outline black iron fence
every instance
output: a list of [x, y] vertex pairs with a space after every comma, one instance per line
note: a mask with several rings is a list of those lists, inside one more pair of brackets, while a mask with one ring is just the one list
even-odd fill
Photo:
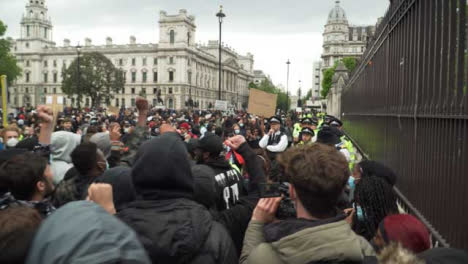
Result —
[[468, 248], [468, 90], [467, 0], [393, 0], [373, 39], [345, 88], [342, 97], [342, 116], [347, 132], [370, 158], [381, 161], [395, 169], [399, 176], [397, 188], [401, 200], [431, 227], [434, 239], [447, 246], [446, 240], [451, 247]]

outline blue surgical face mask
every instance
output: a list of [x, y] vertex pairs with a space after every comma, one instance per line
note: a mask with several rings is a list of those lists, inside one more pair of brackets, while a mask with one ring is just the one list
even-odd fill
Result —
[[352, 176], [350, 176], [348, 180], [348, 184], [351, 190], [354, 190], [356, 185], [355, 184], [355, 178]]
[[234, 132], [236, 133], [234, 134], [238, 134], [236, 135], [240, 134], [240, 130], [238, 129], [237, 128]]
[[356, 214], [359, 221], [363, 221], [365, 220], [363, 211], [361, 207], [362, 206], [357, 205], [359, 206], [356, 206]]

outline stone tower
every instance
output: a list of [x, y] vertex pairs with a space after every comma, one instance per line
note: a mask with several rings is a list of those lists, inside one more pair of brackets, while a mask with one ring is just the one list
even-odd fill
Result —
[[330, 11], [323, 35], [324, 40], [322, 57], [323, 61], [322, 68], [328, 68], [333, 66], [335, 61], [342, 58], [337, 54], [342, 54], [345, 46], [348, 39], [349, 30], [349, 26], [344, 9], [340, 5], [340, 1], [337, 0], [334, 8]]
[[184, 47], [195, 45], [195, 35], [196, 31], [195, 18], [194, 16], [188, 16], [186, 9], [181, 9], [177, 15], [169, 15], [164, 11], [160, 11], [160, 18], [159, 23], [160, 31], [159, 48], [168, 48], [175, 47], [179, 48]]
[[48, 47], [55, 46], [55, 44], [52, 40], [52, 24], [50, 19], [47, 14], [48, 9], [47, 8], [44, 0], [28, 0], [26, 6], [26, 14], [23, 14], [21, 22], [21, 34], [20, 38], [16, 40], [18, 52], [36, 52]]

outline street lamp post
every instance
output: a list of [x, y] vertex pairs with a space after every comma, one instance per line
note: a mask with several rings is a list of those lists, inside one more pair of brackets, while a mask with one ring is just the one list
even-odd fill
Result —
[[81, 109], [81, 80], [80, 63], [80, 57], [81, 47], [78, 42], [78, 45], [76, 46], [77, 56], [77, 73], [78, 77], [77, 82], [78, 94], [77, 103], [78, 109]]
[[287, 113], [289, 110], [289, 67], [291, 63], [289, 59], [288, 59], [286, 63], [287, 65]]
[[227, 16], [222, 12], [222, 6], [220, 6], [220, 10], [219, 11], [216, 15], [218, 17], [219, 23], [219, 81], [218, 100], [221, 100], [221, 84], [222, 68], [221, 64], [222, 60], [221, 61], [222, 51], [222, 47], [221, 43], [222, 39], [222, 26], [223, 18]]

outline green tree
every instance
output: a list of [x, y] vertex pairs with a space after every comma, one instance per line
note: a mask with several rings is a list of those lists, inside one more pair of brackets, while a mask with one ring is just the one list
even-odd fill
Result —
[[17, 64], [16, 58], [10, 53], [11, 48], [12, 44], [11, 44], [10, 40], [3, 38], [4, 35], [8, 27], [0, 20], [0, 75], [7, 75], [7, 82], [10, 86], [21, 74], [22, 70]]
[[270, 93], [277, 94], [277, 108], [282, 109], [280, 110], [286, 111], [288, 107], [289, 103], [287, 94], [268, 80], [264, 80], [256, 87], [251, 87]]
[[[323, 76], [321, 94], [322, 98], [326, 98], [332, 85], [332, 81], [334, 73], [338, 63], [338, 60], [335, 62], [333, 67], [328, 69], [324, 71]], [[346, 57], [342, 59], [341, 60], [350, 73], [354, 70], [357, 65], [357, 61], [355, 58], [351, 57]]]
[[324, 98], [326, 98], [332, 85], [332, 79], [335, 72], [336, 67], [336, 63], [333, 67], [328, 69], [324, 71], [323, 76], [322, 84], [321, 95]]
[[351, 57], [346, 57], [342, 59], [342, 61], [347, 69], [348, 69], [349, 72], [352, 72], [355, 68], [357, 64], [357, 60], [355, 58]]
[[102, 54], [97, 52], [91, 52], [89, 53], [85, 53], [80, 57], [79, 69], [78, 66], [78, 59], [76, 59], [71, 63], [69, 67], [63, 70], [62, 75], [63, 79], [62, 84], [62, 91], [69, 96], [76, 95], [80, 98], [83, 96], [89, 96], [94, 107], [98, 106], [103, 102], [110, 105], [110, 100], [115, 97], [112, 94], [120, 91], [124, 88], [125, 80], [124, 81], [123, 71], [115, 67], [109, 59]]

